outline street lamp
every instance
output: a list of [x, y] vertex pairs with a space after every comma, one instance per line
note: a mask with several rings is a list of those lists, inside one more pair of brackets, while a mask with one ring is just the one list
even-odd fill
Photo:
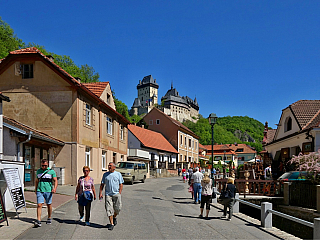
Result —
[[212, 183], [214, 183], [213, 167], [214, 153], [213, 147], [214, 141], [214, 126], [217, 121], [217, 117], [218, 118], [215, 113], [211, 113], [208, 118], [209, 120], [209, 122], [211, 126], [211, 131], [212, 139], [211, 143], [212, 157], [212, 162], [211, 175]]

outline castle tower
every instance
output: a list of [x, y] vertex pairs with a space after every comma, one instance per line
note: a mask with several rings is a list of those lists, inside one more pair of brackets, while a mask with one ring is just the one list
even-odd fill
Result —
[[159, 86], [156, 82], [156, 79], [152, 79], [154, 78], [150, 75], [146, 76], [145, 76], [142, 81], [140, 80], [139, 79], [139, 83], [137, 86], [138, 94], [138, 98], [140, 101], [142, 107], [147, 106], [145, 107], [151, 106], [151, 107], [158, 103], [158, 90]]

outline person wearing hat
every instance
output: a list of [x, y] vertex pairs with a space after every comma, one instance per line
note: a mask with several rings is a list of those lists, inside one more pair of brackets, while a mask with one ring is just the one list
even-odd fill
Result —
[[212, 179], [209, 178], [209, 173], [207, 172], [203, 173], [204, 177], [201, 181], [202, 190], [201, 195], [200, 216], [198, 217], [203, 218], [203, 215], [204, 205], [206, 205], [206, 214], [205, 219], [208, 219], [208, 217], [210, 209], [210, 205], [212, 198]]
[[224, 199], [223, 200], [222, 202], [224, 206], [224, 211], [222, 216], [220, 217], [222, 218], [226, 218], [227, 212], [227, 208], [229, 208], [229, 212], [228, 221], [230, 221], [232, 217], [233, 211], [233, 206], [235, 202], [236, 186], [235, 188], [234, 182], [234, 178], [229, 177], [227, 180], [227, 183], [224, 189], [224, 191], [227, 191], [228, 193], [228, 197]]

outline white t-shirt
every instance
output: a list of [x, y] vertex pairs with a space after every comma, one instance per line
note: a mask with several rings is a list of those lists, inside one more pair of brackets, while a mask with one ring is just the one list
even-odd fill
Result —
[[203, 178], [203, 174], [201, 172], [197, 171], [198, 172], [193, 173], [192, 177], [190, 178], [194, 180], [193, 183], [201, 183], [201, 181]]

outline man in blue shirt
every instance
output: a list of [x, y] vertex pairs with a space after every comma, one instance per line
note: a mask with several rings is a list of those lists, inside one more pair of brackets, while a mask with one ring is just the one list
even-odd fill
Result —
[[119, 213], [121, 209], [122, 205], [121, 198], [121, 194], [123, 187], [123, 183], [124, 181], [120, 172], [115, 171], [116, 167], [116, 165], [112, 162], [108, 164], [108, 169], [109, 171], [105, 173], [104, 174], [102, 178], [100, 187], [99, 198], [102, 200], [103, 196], [102, 192], [105, 185], [105, 208], [110, 221], [109, 230], [113, 230], [114, 226], [118, 223], [116, 217]]

